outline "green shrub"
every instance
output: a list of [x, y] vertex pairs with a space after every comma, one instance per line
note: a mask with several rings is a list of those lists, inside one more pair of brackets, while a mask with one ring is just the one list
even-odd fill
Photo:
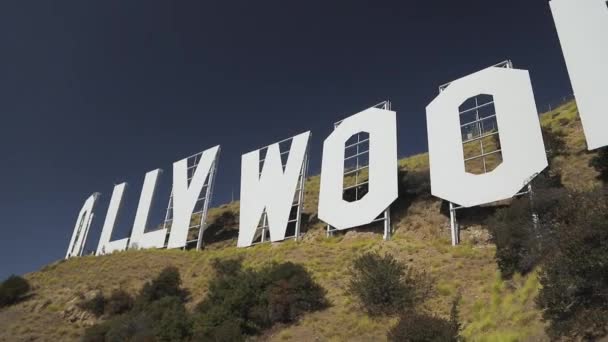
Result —
[[269, 320], [273, 323], [277, 322], [286, 323], [290, 323], [296, 321], [303, 313], [319, 310], [327, 306], [327, 302], [325, 298], [325, 290], [314, 282], [310, 275], [302, 266], [289, 262], [281, 264], [274, 264], [266, 269], [265, 268], [267, 281], [266, 290], [264, 296], [268, 304], [268, 308]]
[[106, 335], [110, 328], [110, 324], [107, 322], [97, 324], [86, 328], [82, 340], [84, 342], [106, 342]]
[[510, 278], [516, 273], [526, 274], [531, 271], [536, 265], [539, 259], [540, 255], [536, 229], [533, 222], [532, 215], [532, 209], [528, 198], [520, 198], [514, 200], [510, 206], [499, 210], [487, 220], [487, 225], [497, 248], [495, 256], [497, 264], [501, 272], [502, 277], [506, 279]]
[[290, 323], [295, 321], [304, 313], [321, 309], [327, 306], [324, 290], [314, 282], [308, 273], [302, 266], [291, 263], [272, 264], [259, 270], [243, 269], [239, 260], [229, 260], [213, 262], [216, 276], [209, 285], [209, 290], [206, 298], [197, 306], [194, 321], [194, 332], [195, 340], [225, 341], [240, 341], [251, 335], [255, 335], [277, 323]]
[[594, 167], [599, 173], [598, 178], [604, 182], [608, 182], [608, 147], [604, 147], [599, 149], [597, 155], [592, 158], [590, 162], [590, 166]]
[[458, 341], [458, 326], [449, 320], [434, 316], [422, 313], [410, 312], [406, 312], [401, 315], [397, 325], [390, 330], [387, 337], [389, 341], [396, 342], [447, 342]]
[[152, 302], [165, 297], [178, 297], [184, 300], [187, 298], [188, 294], [181, 286], [181, 280], [179, 270], [174, 267], [165, 267], [156, 278], [151, 281], [146, 283], [141, 290], [136, 300], [136, 306], [144, 306]]
[[79, 307], [83, 310], [87, 311], [98, 317], [104, 314], [106, 302], [105, 298], [100, 291], [95, 296], [89, 299], [85, 299], [78, 303], [78, 307]]
[[14, 304], [18, 302], [30, 291], [30, 287], [29, 282], [25, 279], [21, 277], [16, 275], [12, 275], [0, 284], [0, 307], [2, 307]]
[[112, 316], [120, 314], [127, 312], [133, 308], [134, 302], [133, 298], [128, 293], [121, 289], [118, 289], [113, 291], [106, 301], [104, 308], [104, 312], [109, 315]]
[[424, 196], [429, 196], [431, 192], [430, 179], [430, 175], [428, 170], [422, 171], [400, 170], [399, 173], [399, 197], [403, 198], [414, 199]]
[[165, 269], [154, 279], [143, 286], [134, 306], [132, 297], [122, 290], [115, 290], [107, 300], [99, 294], [91, 304], [95, 302], [94, 308], [105, 308], [106, 314], [113, 315], [109, 321], [88, 328], [85, 332], [84, 341], [94, 342], [101, 341], [105, 342], [122, 341], [188, 341], [192, 334], [192, 321], [185, 308], [186, 291], [180, 287], [181, 281], [179, 271], [175, 268], [170, 267]]
[[123, 315], [116, 316], [105, 324], [105, 326], [99, 327], [87, 333], [90, 337], [103, 336], [104, 340], [110, 342], [117, 341], [186, 341], [190, 339], [192, 331], [192, 323], [190, 318], [181, 299], [177, 297], [164, 297], [151, 303], [142, 310], [135, 310]]
[[410, 309], [427, 296], [430, 290], [430, 284], [425, 274], [416, 272], [406, 265], [398, 261], [390, 254], [383, 256], [376, 253], [366, 253], [355, 259], [350, 271], [351, 277], [349, 285], [349, 289], [352, 294], [358, 297], [364, 309], [371, 314], [391, 314]]
[[157, 341], [155, 334], [154, 336], [153, 328], [154, 324], [144, 312], [131, 312], [131, 313], [114, 317], [113, 319], [107, 322], [107, 328], [105, 332], [100, 328], [99, 334], [104, 334], [104, 342], [136, 341]]
[[559, 155], [563, 155], [567, 152], [565, 140], [564, 140], [566, 135], [560, 130], [553, 130], [547, 127], [542, 127], [542, 134], [544, 142], [547, 158], [550, 162], [554, 158]]
[[182, 341], [187, 340], [191, 337], [192, 327], [191, 317], [189, 317], [181, 298], [177, 297], [164, 297], [150, 305], [143, 314], [152, 325], [152, 332], [158, 341]]
[[[560, 213], [560, 204], [562, 199], [569, 196], [569, 192], [565, 188], [536, 187], [531, 201], [527, 195], [513, 200], [509, 206], [498, 210], [486, 220], [486, 224], [496, 245], [496, 253], [495, 257], [503, 278], [508, 279], [515, 273], [526, 274], [533, 270], [543, 259], [550, 255], [554, 245], [555, 222], [565, 219]], [[534, 214], [536, 218], [536, 224], [534, 220]]]
[[608, 197], [607, 190], [600, 190], [583, 194], [570, 194], [561, 198], [553, 219], [555, 233], [554, 246], [549, 257], [545, 259], [540, 275], [541, 289], [537, 298], [537, 304], [543, 311], [543, 318], [549, 322], [548, 333], [555, 339], [561, 338], [592, 340], [608, 334]]

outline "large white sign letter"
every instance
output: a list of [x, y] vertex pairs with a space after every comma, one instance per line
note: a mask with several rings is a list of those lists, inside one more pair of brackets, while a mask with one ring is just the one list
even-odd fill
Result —
[[162, 170], [159, 169], [146, 173], [143, 185], [136, 214], [129, 244], [129, 248], [163, 248], [164, 246], [167, 229], [161, 229], [149, 232], [145, 232], [146, 226], [148, 221], [150, 208], [154, 197], [159, 175], [161, 174]]
[[[453, 82], [427, 107], [427, 124], [430, 160], [432, 192], [433, 195], [465, 207], [469, 207], [511, 198], [548, 165], [531, 83], [529, 73], [523, 70], [492, 67]], [[490, 172], [479, 175], [465, 172], [465, 167], [459, 108], [466, 100], [481, 94], [493, 95], [503, 163]]]
[[595, 149], [608, 145], [608, 100], [606, 96], [608, 92], [608, 3], [604, 0], [552, 0], [550, 3], [560, 41], [575, 95], [589, 150]]
[[106, 216], [104, 222], [97, 250], [96, 255], [108, 254], [117, 251], [121, 251], [127, 249], [128, 238], [112, 241], [110, 241], [118, 214], [122, 206], [122, 202], [124, 191], [126, 187], [126, 183], [122, 183], [115, 186], [112, 195]]
[[[374, 219], [390, 206], [398, 196], [397, 134], [396, 133], [396, 112], [375, 108], [370, 108], [344, 120], [339, 125], [324, 142], [322, 161], [318, 214], [319, 218], [337, 229], [343, 230], [371, 223]], [[369, 136], [369, 192], [360, 200], [350, 202], [343, 200], [343, 186], [345, 151], [345, 143], [354, 135], [361, 132], [367, 132]]]
[[75, 256], [80, 256], [82, 253], [94, 214], [93, 211], [96, 201], [99, 196], [99, 193], [93, 193], [85, 202], [78, 215], [74, 229], [68, 248], [66, 255], [66, 259]]
[[238, 246], [243, 247], [249, 246], [253, 243], [260, 218], [265, 208], [268, 221], [271, 241], [280, 241], [285, 239], [286, 231], [293, 202], [300, 175], [305, 165], [305, 158], [310, 132], [293, 137], [286, 166], [284, 171], [278, 142], [268, 147], [263, 163], [263, 168], [260, 173], [260, 150], [253, 151], [242, 156], [240, 215]]
[[[172, 196], [173, 206], [173, 219], [167, 248], [180, 248], [186, 246], [191, 219], [192, 214], [200, 195], [202, 189], [216, 160], [220, 146], [216, 146], [203, 152], [197, 165], [190, 182], [188, 182], [188, 158], [173, 163], [173, 192]], [[205, 201], [211, 200], [206, 197]], [[211, 186], [211, 179], [208, 185]]]

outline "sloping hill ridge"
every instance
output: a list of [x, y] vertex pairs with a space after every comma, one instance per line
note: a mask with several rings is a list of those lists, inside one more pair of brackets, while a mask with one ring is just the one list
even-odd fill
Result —
[[[366, 251], [389, 253], [420, 270], [425, 270], [434, 278], [436, 286], [432, 297], [424, 304], [428, 310], [443, 316], [448, 316], [451, 301], [459, 292], [462, 296], [461, 304], [462, 336], [474, 341], [549, 340], [544, 333], [544, 325], [534, 304], [539, 285], [536, 275], [516, 276], [510, 281], [501, 281], [494, 258], [495, 250], [480, 219], [464, 223], [461, 246], [450, 247], [449, 220], [442, 212], [442, 202], [428, 194], [413, 197], [401, 196], [392, 211], [395, 232], [391, 241], [382, 241], [381, 228], [352, 231], [329, 238], [325, 237], [324, 225], [315, 218], [319, 181], [318, 175], [307, 180], [305, 212], [307, 233], [301, 240], [259, 245], [245, 249], [236, 248], [234, 223], [238, 213], [238, 203], [232, 203], [210, 210], [210, 226], [205, 238], [209, 244], [204, 251], [159, 250], [127, 251], [100, 257], [89, 256], [56, 262], [26, 276], [33, 286], [33, 296], [19, 304], [0, 311], [0, 341], [71, 341], [80, 339], [86, 326], [94, 323], [95, 319], [75, 309], [79, 294], [100, 290], [106, 294], [119, 287], [133, 293], [166, 266], [172, 265], [179, 268], [184, 286], [191, 292], [190, 309], [205, 296], [209, 280], [213, 275], [210, 261], [216, 258], [244, 257], [244, 265], [255, 267], [273, 261], [291, 261], [304, 265], [327, 291], [331, 306], [324, 310], [306, 315], [297, 324], [277, 327], [256, 339], [262, 341], [386, 341], [386, 333], [395, 322], [396, 318], [373, 318], [361, 311], [352, 297], [347, 294], [348, 269], [353, 258]], [[551, 160], [551, 168], [561, 171], [563, 184], [569, 188], [585, 190], [598, 186], [596, 171], [587, 165], [594, 153], [587, 152], [575, 102], [569, 102], [541, 117], [542, 125], [549, 129], [565, 133], [568, 152]], [[429, 171], [427, 154], [422, 154], [400, 160], [400, 177], [411, 171]]]

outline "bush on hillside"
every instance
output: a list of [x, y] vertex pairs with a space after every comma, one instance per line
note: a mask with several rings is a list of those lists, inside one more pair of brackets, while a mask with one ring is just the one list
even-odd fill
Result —
[[110, 322], [103, 322], [86, 328], [83, 335], [82, 340], [84, 342], [106, 342], [106, 335], [110, 328]]
[[179, 270], [174, 267], [167, 267], [160, 272], [160, 273], [157, 277], [143, 286], [136, 299], [136, 305], [140, 306], [145, 305], [165, 297], [177, 297], [183, 300], [187, 299], [188, 293], [181, 286], [181, 280]]
[[351, 277], [349, 285], [350, 292], [357, 297], [366, 311], [371, 314], [392, 314], [411, 309], [418, 303], [427, 296], [430, 291], [430, 283], [426, 274], [416, 272], [405, 264], [396, 260], [393, 256], [389, 254], [382, 256], [376, 253], [366, 253], [355, 259], [350, 272]]
[[88, 342], [121, 341], [184, 341], [190, 339], [192, 332], [192, 321], [185, 308], [184, 304], [187, 292], [181, 288], [181, 280], [178, 269], [171, 267], [167, 267], [158, 276], [143, 286], [134, 305], [133, 300], [127, 293], [121, 290], [115, 290], [107, 300], [102, 297], [106, 314], [113, 315], [110, 320], [87, 328], [83, 340]]
[[192, 329], [191, 320], [180, 297], [163, 297], [151, 303], [143, 311], [134, 311], [127, 315], [119, 316], [112, 320], [105, 336], [106, 341], [136, 341], [143, 340], [166, 341], [185, 341], [189, 339], [191, 335]]
[[567, 150], [566, 148], [565, 137], [566, 136], [564, 132], [560, 130], [554, 130], [548, 127], [542, 126], [542, 134], [546, 152], [548, 161], [550, 161], [557, 156], [566, 154]]
[[553, 241], [554, 247], [550, 257], [546, 258], [540, 274], [540, 282], [542, 286], [537, 299], [537, 304], [543, 311], [543, 318], [549, 322], [548, 333], [555, 339], [561, 338], [591, 340], [608, 334], [608, 190], [600, 190], [583, 194], [571, 194], [561, 197], [553, 218], [556, 237]]
[[399, 175], [400, 182], [399, 183], [399, 196], [403, 198], [411, 199], [415, 199], [424, 196], [430, 196], [431, 191], [430, 180], [430, 175], [428, 170], [424, 171], [420, 171], [400, 170]]
[[486, 224], [491, 234], [497, 249], [495, 257], [503, 278], [510, 279], [515, 273], [526, 274], [533, 270], [550, 252], [553, 247], [554, 233], [554, 223], [558, 219], [560, 199], [568, 195], [567, 190], [562, 188], [547, 188], [535, 187], [534, 193], [531, 200], [527, 195], [513, 200], [509, 206], [498, 210], [486, 220]]
[[510, 278], [516, 273], [525, 274], [531, 271], [536, 265], [540, 257], [540, 252], [537, 237], [537, 233], [532, 217], [532, 211], [528, 198], [520, 198], [513, 201], [510, 206], [499, 210], [487, 220], [487, 225], [497, 248], [495, 256], [497, 264], [501, 272], [502, 277], [506, 279]]
[[102, 316], [104, 314], [106, 301], [105, 297], [103, 296], [101, 292], [97, 292], [95, 296], [89, 299], [84, 299], [78, 303], [78, 307], [83, 310], [87, 311], [98, 317]]
[[401, 314], [398, 323], [387, 333], [387, 339], [392, 342], [425, 342], [423, 341], [452, 342], [459, 341], [459, 332], [460, 328], [459, 317], [459, 307], [460, 297], [460, 293], [453, 301], [449, 320], [444, 319], [436, 316], [430, 315], [424, 313], [408, 312]]
[[597, 155], [592, 158], [590, 162], [590, 166], [594, 167], [599, 173], [598, 178], [604, 182], [608, 182], [608, 147], [604, 147], [599, 149]]
[[30, 286], [29, 282], [25, 279], [21, 277], [16, 275], [12, 275], [0, 284], [0, 307], [2, 307], [14, 304], [20, 301], [30, 290]]
[[112, 316], [121, 314], [127, 312], [131, 310], [134, 304], [134, 298], [125, 291], [121, 289], [115, 289], [107, 299], [104, 308], [104, 313]]
[[272, 323], [278, 322], [285, 323], [295, 322], [303, 313], [319, 310], [327, 306], [327, 302], [325, 298], [326, 291], [315, 282], [303, 266], [288, 262], [286, 263], [273, 265], [264, 270], [268, 284], [265, 289], [265, 296], [268, 303], [268, 312], [269, 318]]
[[277, 323], [289, 323], [294, 322], [304, 313], [321, 309], [327, 306], [324, 289], [317, 285], [308, 273], [302, 266], [291, 263], [272, 264], [259, 270], [244, 269], [239, 260], [215, 261], [213, 265], [217, 275], [209, 285], [209, 291], [206, 298], [197, 306], [194, 321], [194, 335], [196, 340], [227, 341], [242, 341], [249, 335], [255, 335]]
[[401, 315], [397, 324], [389, 332], [387, 337], [389, 341], [394, 342], [453, 342], [458, 341], [458, 328], [452, 321], [435, 316], [423, 313], [407, 312]]

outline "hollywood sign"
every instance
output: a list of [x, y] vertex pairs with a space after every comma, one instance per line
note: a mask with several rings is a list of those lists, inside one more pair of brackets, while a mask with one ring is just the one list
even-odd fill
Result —
[[[432, 194], [451, 203], [451, 214], [456, 206], [472, 207], [513, 197], [548, 166], [529, 71], [513, 69], [509, 62], [479, 71], [440, 87], [440, 93], [426, 108]], [[328, 224], [328, 232], [348, 229], [384, 220], [386, 238], [390, 227], [389, 208], [398, 196], [397, 134], [396, 113], [386, 104], [367, 109], [336, 124], [335, 130], [324, 140], [318, 209], [318, 218]], [[299, 236], [304, 185], [306, 177], [310, 131], [242, 156], [238, 247], [248, 247], [256, 242], [277, 241]], [[194, 245], [200, 249], [220, 151], [219, 145], [174, 163], [172, 191], [163, 229], [145, 231], [159, 175], [159, 169], [146, 173], [130, 238], [110, 241], [125, 189], [125, 183], [114, 186], [96, 254], [103, 254], [130, 248], [183, 248]], [[550, 4], [576, 98], [589, 150], [608, 145], [608, 104], [606, 100], [608, 73], [608, 8], [606, 0], [552, 0]], [[463, 143], [498, 134], [501, 163], [492, 170], [480, 174], [466, 172]], [[91, 223], [98, 194], [93, 194], [85, 202], [78, 216], [66, 257], [81, 255]], [[463, 103], [480, 95], [491, 96], [491, 101], [475, 105], [469, 110], [462, 110]], [[355, 174], [363, 179], [348, 187], [344, 183], [345, 177]], [[474, 112], [476, 117], [463, 125], [463, 117]], [[452, 216], [452, 239], [457, 244], [454, 228], [456, 216]], [[345, 192], [354, 189], [355, 196], [345, 200]], [[489, 131], [483, 130], [487, 122], [495, 123]], [[351, 160], [357, 161], [354, 167], [344, 167]], [[489, 108], [494, 109], [480, 118], [480, 113]], [[475, 128], [463, 133], [464, 126]]]

